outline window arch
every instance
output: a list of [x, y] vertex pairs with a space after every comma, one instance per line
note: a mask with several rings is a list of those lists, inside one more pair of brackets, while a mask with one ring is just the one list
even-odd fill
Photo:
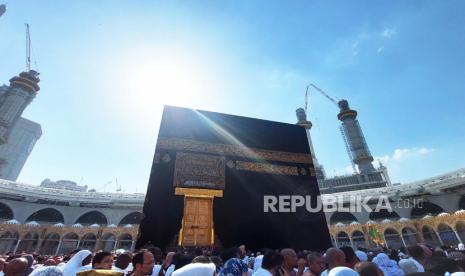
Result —
[[62, 241], [59, 251], [58, 250], [59, 254], [67, 254], [72, 251], [76, 249], [78, 245], [79, 241], [79, 236], [75, 233], [71, 232], [64, 235]]
[[430, 227], [426, 225], [425, 224], [422, 228], [422, 231], [424, 239], [426, 243], [432, 246], [440, 246], [440, 243], [438, 239], [434, 230]]
[[98, 211], [92, 211], [85, 213], [78, 218], [75, 223], [79, 223], [83, 225], [90, 225], [94, 224], [105, 225], [107, 224], [107, 220], [106, 216], [102, 213]]
[[41, 254], [48, 255], [54, 255], [56, 254], [60, 239], [60, 235], [56, 233], [49, 233], [45, 238], [42, 244], [41, 253]]
[[337, 234], [336, 239], [337, 247], [346, 246], [351, 246], [349, 235], [345, 232], [342, 231]]
[[35, 251], [37, 247], [38, 243], [39, 236], [38, 233], [34, 232], [29, 232], [22, 237], [20, 243], [18, 247], [17, 252], [23, 252], [30, 253]]
[[411, 210], [411, 218], [414, 219], [422, 218], [427, 215], [431, 215], [434, 216], [444, 212], [444, 209], [437, 205], [433, 203], [425, 201], [418, 204]]
[[10, 220], [14, 218], [12, 209], [7, 205], [3, 203], [0, 202], [0, 220]]
[[438, 232], [439, 236], [441, 239], [442, 243], [446, 246], [457, 245], [459, 242], [455, 233], [450, 226], [444, 223], [442, 223], [438, 225]]
[[61, 212], [53, 208], [46, 208], [37, 211], [30, 215], [26, 220], [26, 222], [35, 221], [36, 221], [42, 224], [43, 223], [64, 223], [64, 217]]
[[463, 221], [458, 221], [455, 227], [457, 232], [460, 237], [462, 241], [465, 241], [465, 222]]
[[97, 239], [95, 234], [91, 233], [87, 233], [82, 237], [80, 245], [80, 249], [88, 249], [86, 250], [94, 251], [96, 244]]
[[106, 233], [108, 234], [104, 234], [99, 242], [98, 250], [106, 251], [110, 252], [114, 250], [116, 239], [115, 235], [111, 233]]
[[385, 241], [386, 239], [387, 246], [397, 249], [404, 246], [404, 245], [400, 236], [398, 232], [395, 230], [391, 228], [387, 228], [384, 233]]
[[14, 250], [15, 247], [17, 243], [19, 236], [20, 235], [16, 232], [14, 233], [8, 232], [6, 232], [1, 235], [0, 236], [0, 253], [6, 253]]
[[393, 220], [397, 220], [400, 219], [400, 216], [394, 211], [389, 212], [387, 209], [380, 209], [377, 213], [374, 209], [369, 215], [370, 220], [377, 221], [381, 221], [385, 219]]
[[458, 211], [459, 210], [465, 210], [465, 195], [462, 195], [459, 201]]
[[418, 240], [416, 231], [409, 227], [404, 227], [402, 230], [402, 236], [407, 246], [412, 245], [414, 245], [418, 243]]
[[352, 233], [352, 239], [354, 248], [366, 248], [366, 243], [364, 235], [361, 231], [360, 231], [357, 230]]
[[120, 249], [131, 250], [133, 244], [133, 240], [131, 235], [127, 233], [125, 234], [123, 234], [118, 237], [117, 245], [117, 249]]
[[140, 212], [132, 212], [124, 217], [120, 222], [119, 225], [125, 225], [129, 224], [136, 225], [140, 224], [141, 220], [142, 220], [143, 214]]
[[354, 221], [358, 221], [355, 216], [348, 212], [335, 212], [331, 215], [330, 220], [330, 224], [335, 224], [339, 222], [344, 223], [349, 223]]

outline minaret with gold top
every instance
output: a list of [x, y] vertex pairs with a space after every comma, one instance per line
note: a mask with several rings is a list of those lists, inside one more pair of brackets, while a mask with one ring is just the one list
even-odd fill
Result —
[[317, 158], [316, 158], [314, 149], [310, 133], [310, 129], [312, 128], [312, 123], [308, 120], [307, 119], [306, 111], [302, 108], [298, 108], [296, 111], [297, 121], [298, 119], [297, 125], [303, 126], [306, 130], [307, 138], [312, 159], [316, 173], [317, 178], [319, 179], [323, 179], [327, 176], [325, 176], [325, 172], [323, 166], [319, 164]]
[[338, 119], [342, 122], [341, 129], [342, 134], [347, 147], [348, 151], [353, 163], [357, 164], [360, 173], [371, 173], [375, 171], [375, 169], [372, 163], [374, 159], [373, 158], [367, 144], [361, 128], [359, 123], [357, 119], [357, 111], [350, 108], [347, 100], [340, 100], [338, 103], [340, 110], [339, 114], [337, 115]]
[[7, 143], [12, 129], [17, 121], [21, 116], [25, 108], [32, 102], [40, 88], [38, 84], [40, 81], [38, 72], [34, 70], [31, 70], [31, 44], [29, 24], [26, 24], [26, 70], [18, 75], [10, 79], [10, 85], [8, 86], [4, 85], [0, 87], [0, 145]]

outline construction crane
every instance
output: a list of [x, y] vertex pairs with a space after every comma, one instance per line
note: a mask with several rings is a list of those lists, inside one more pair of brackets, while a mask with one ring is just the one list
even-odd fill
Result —
[[[354, 157], [352, 152], [350, 148], [349, 137], [348, 138], [345, 132], [344, 123], [340, 128], [340, 129], [345, 145], [353, 171], [355, 174], [357, 171], [356, 165], [354, 162]], [[309, 87], [310, 86], [319, 92], [333, 103], [340, 108], [339, 104], [340, 100], [336, 98], [334, 98], [330, 96], [324, 91], [313, 83], [310, 83], [307, 87], [307, 92]]]
[[25, 23], [26, 27], [26, 70], [28, 73], [31, 69], [31, 57], [30, 59], [31, 53], [31, 42], [30, 35], [29, 24], [27, 23]]
[[307, 86], [307, 90], [308, 92], [308, 87], [311, 86], [332, 102], [337, 106], [339, 101], [339, 99], [334, 99], [334, 98], [330, 96], [325, 92], [321, 89], [312, 83], [311, 82], [309, 86]]
[[308, 91], [309, 87], [308, 84], [306, 88], [305, 99], [305, 106], [304, 111], [305, 109], [305, 114], [307, 114], [308, 97]]

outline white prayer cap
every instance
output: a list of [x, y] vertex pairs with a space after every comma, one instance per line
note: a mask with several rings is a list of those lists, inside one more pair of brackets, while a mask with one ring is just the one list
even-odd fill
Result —
[[465, 245], [463, 243], [459, 243], [458, 246], [458, 250], [462, 250], [461, 251], [465, 250]]

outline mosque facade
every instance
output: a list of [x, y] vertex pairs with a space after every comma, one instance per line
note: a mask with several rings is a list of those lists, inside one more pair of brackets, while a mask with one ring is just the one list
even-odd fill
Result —
[[[85, 192], [74, 191], [65, 189], [41, 187], [0, 179], [0, 252], [38, 252], [44, 254], [57, 254], [66, 253], [77, 248], [95, 250], [134, 249], [138, 231], [138, 225], [142, 218], [142, 208], [145, 198], [144, 194]], [[380, 242], [388, 246], [396, 248], [418, 242], [424, 241], [432, 245], [455, 245], [465, 240], [465, 168], [431, 178], [401, 185], [334, 194], [341, 197], [347, 203], [352, 195], [378, 197], [388, 197], [392, 207], [392, 212], [368, 212], [364, 209], [360, 212], [327, 212], [326, 217], [333, 244], [338, 246], [349, 245], [356, 247], [368, 247]], [[330, 195], [323, 195], [325, 203]]]

